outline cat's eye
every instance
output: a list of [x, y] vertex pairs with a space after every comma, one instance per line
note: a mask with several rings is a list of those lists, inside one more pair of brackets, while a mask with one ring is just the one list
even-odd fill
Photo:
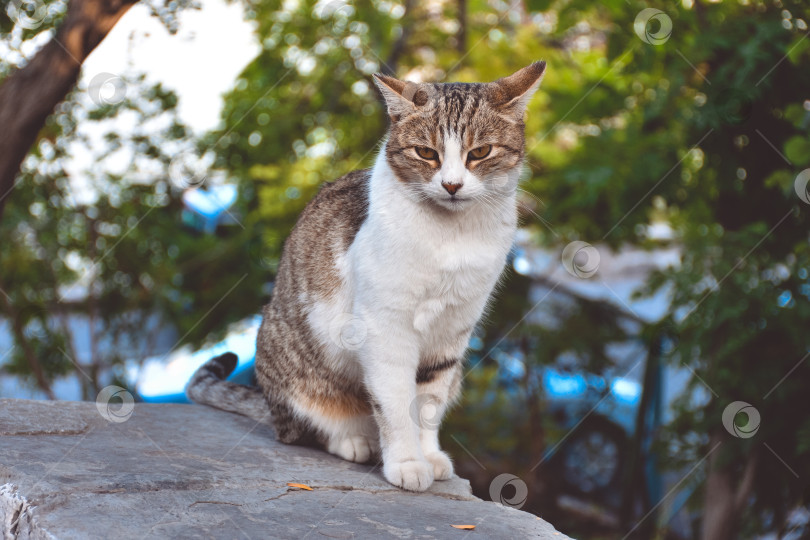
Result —
[[415, 150], [418, 156], [426, 160], [438, 160], [438, 153], [434, 150], [430, 148], [426, 147], [415, 147]]
[[479, 160], [484, 158], [488, 156], [492, 149], [492, 145], [484, 145], [470, 150], [468, 154], [468, 158], [474, 160]]

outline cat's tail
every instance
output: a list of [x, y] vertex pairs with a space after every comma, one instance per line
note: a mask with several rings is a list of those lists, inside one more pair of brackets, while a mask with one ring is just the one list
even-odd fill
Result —
[[185, 391], [188, 398], [193, 402], [208, 405], [223, 410], [243, 415], [265, 424], [271, 424], [271, 414], [269, 406], [260, 388], [242, 385], [224, 380], [234, 371], [239, 357], [229, 352], [216, 357], [203, 364], [194, 374], [187, 385]]

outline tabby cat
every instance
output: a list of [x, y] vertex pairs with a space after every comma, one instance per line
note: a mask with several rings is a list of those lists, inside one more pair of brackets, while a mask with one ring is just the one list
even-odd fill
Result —
[[237, 359], [230, 353], [211, 360], [197, 371], [186, 389], [190, 400], [259, 419], [270, 418], [280, 441], [287, 443], [314, 441], [346, 460], [362, 462], [381, 455], [386, 480], [406, 490], [420, 491], [453, 475], [453, 464], [439, 444], [438, 425], [446, 410], [459, 395], [465, 349], [504, 267], [517, 226], [516, 192], [524, 155], [524, 112], [543, 75], [546, 62], [537, 62], [493, 83], [417, 84], [378, 74], [374, 79], [384, 99], [391, 123], [383, 146], [372, 169], [352, 172], [332, 183], [325, 184], [303, 212], [284, 247], [271, 302], [265, 308], [258, 336], [255, 369], [260, 389], [225, 382]]

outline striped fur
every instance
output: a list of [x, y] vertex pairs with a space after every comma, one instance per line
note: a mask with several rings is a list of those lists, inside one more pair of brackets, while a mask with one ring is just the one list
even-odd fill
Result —
[[186, 387], [187, 398], [197, 403], [204, 404], [230, 412], [242, 414], [260, 422], [270, 424], [271, 418], [267, 402], [261, 389], [232, 383], [225, 380], [235, 369], [238, 359], [234, 353], [225, 353], [208, 361], [195, 372]]
[[186, 391], [192, 400], [257, 418], [270, 414], [279, 439], [287, 444], [315, 440], [332, 453], [357, 463], [382, 456], [384, 476], [393, 484], [409, 490], [423, 491], [436, 479], [450, 478], [453, 464], [438, 444], [438, 423], [460, 392], [463, 357], [472, 331], [482, 315], [501, 274], [517, 226], [516, 189], [524, 152], [524, 109], [543, 75], [545, 64], [539, 62], [491, 84], [414, 84], [379, 75], [374, 79], [386, 103], [391, 123], [385, 144], [371, 170], [356, 171], [325, 185], [307, 206], [285, 244], [271, 302], [265, 308], [257, 340], [256, 377], [264, 394], [222, 381], [232, 367], [233, 358], [218, 357], [199, 370]]

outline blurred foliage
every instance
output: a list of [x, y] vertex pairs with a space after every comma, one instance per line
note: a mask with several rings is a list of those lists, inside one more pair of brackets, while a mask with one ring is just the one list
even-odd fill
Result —
[[[84, 398], [93, 400], [100, 387], [124, 380], [123, 362], [165, 352], [156, 344], [160, 333], [169, 327], [182, 336], [173, 348], [223, 336], [228, 324], [256, 311], [254, 302], [268, 279], [267, 272], [248, 273], [252, 266], [235, 244], [213, 236], [204, 236], [180, 225], [181, 197], [200, 162], [199, 141], [177, 116], [178, 97], [172, 91], [147, 80], [144, 74], [133, 73], [124, 78], [111, 75], [100, 86], [78, 87], [49, 117], [23, 167], [0, 227], [0, 311], [9, 319], [15, 347], [2, 353], [2, 371], [18, 375], [50, 394], [50, 384], [61, 375], [78, 372]], [[0, 80], [25, 65], [55, 33], [69, 6], [64, 0], [5, 4], [0, 15]], [[200, 7], [193, 0], [165, 1], [140, 2], [173, 33], [183, 10]], [[89, 342], [81, 335], [82, 346], [75, 343], [81, 323], [89, 328]], [[211, 174], [211, 183], [220, 182], [222, 175]]]
[[[247, 280], [247, 264], [240, 264], [240, 255], [217, 237], [197, 235], [179, 225], [183, 178], [171, 168], [173, 156], [194, 153], [189, 146], [190, 132], [176, 116], [177, 96], [159, 85], [149, 85], [142, 75], [117, 83], [126, 89], [125, 99], [93, 102], [85, 88], [77, 90], [51, 116], [36, 147], [25, 161], [19, 181], [27, 189], [16, 189], [0, 228], [4, 240], [0, 258], [0, 284], [5, 294], [4, 311], [21, 326], [4, 369], [11, 373], [29, 373], [27, 346], [39, 357], [48, 380], [74, 369], [74, 362], [86, 363], [84, 372], [92, 381], [81, 378], [86, 397], [93, 398], [99, 384], [98, 373], [147, 352], [157, 333], [168, 324], [184, 332], [184, 340], [198, 342], [210, 334], [223, 333], [225, 323], [242, 317], [251, 311], [231, 302], [217, 302], [240, 287], [243, 297], [255, 298], [264, 281], [261, 277]], [[70, 314], [84, 314], [90, 321], [95, 344], [91, 355], [77, 353], [68, 330]], [[122, 374], [107, 372], [105, 381]], [[69, 170], [67, 165], [83, 167], [81, 171]]]
[[[11, 70], [25, 65], [34, 53], [49, 39], [53, 37], [68, 12], [69, 0], [9, 0], [3, 3], [0, 14], [0, 80], [9, 74]], [[199, 9], [200, 3], [196, 0], [133, 0], [147, 7], [150, 13], [160, 21], [170, 33], [175, 34], [178, 28], [180, 15], [185, 11], [191, 9]]]
[[[803, 477], [806, 473], [810, 419], [796, 413], [810, 364], [801, 365], [766, 400], [764, 396], [806, 354], [810, 295], [807, 208], [794, 192], [794, 178], [808, 160], [809, 94], [807, 5], [796, 2], [663, 3], [591, 2], [468, 3], [465, 55], [459, 54], [457, 3], [442, 2], [404, 6], [393, 3], [247, 2], [264, 48], [227, 97], [223, 131], [217, 134], [217, 160], [241, 180], [249, 230], [264, 229], [264, 240], [275, 255], [300, 210], [321, 182], [373, 161], [369, 153], [385, 132], [383, 116], [368, 75], [377, 69], [415, 80], [491, 81], [542, 57], [549, 63], [548, 74], [528, 113], [526, 204], [543, 219], [526, 214], [525, 225], [539, 244], [558, 246], [578, 238], [612, 250], [631, 244], [647, 248], [676, 244], [684, 254], [681, 265], [655, 274], [646, 293], [672, 286], [672, 316], [663, 324], [679, 338], [670, 359], [674, 366], [687, 365], [697, 373], [692, 385], [708, 384], [717, 398], [697, 406], [690, 390], [678, 404], [678, 419], [666, 435], [665, 461], [681, 471], [680, 456], [693, 463], [708, 451], [708, 434], [720, 430], [722, 409], [733, 400], [750, 401], [767, 419], [755, 440], [728, 440], [720, 451], [729, 468], [742, 468], [752, 447], [766, 442]], [[468, 392], [458, 414], [451, 417], [447, 434], [461, 437], [474, 456], [500, 455], [500, 464], [515, 474], [533, 449], [532, 415], [513, 416], [539, 397], [524, 391], [525, 399], [484, 399], [505, 392], [493, 377], [491, 359], [468, 375]], [[509, 336], [537, 335], [528, 360], [542, 365], [573, 349], [585, 361], [582, 367], [600, 373], [606, 366], [604, 347], [623, 334], [598, 307], [584, 305], [552, 331], [522, 323]], [[752, 528], [778, 526], [785, 510], [800, 499], [802, 486], [780, 462], [761, 457], [753, 513], [746, 514]], [[486, 353], [526, 314], [526, 292], [507, 289], [483, 333]], [[646, 42], [633, 30], [636, 17], [643, 7], [658, 7], [672, 22], [672, 34], [659, 45]], [[647, 235], [650, 223], [670, 223], [675, 238], [663, 241]], [[445, 440], [459, 461], [470, 461], [455, 441]], [[645, 27], [653, 42], [660, 29], [654, 20]], [[498, 418], [491, 427], [481, 426], [482, 418]]]
[[[550, 1], [511, 2], [470, 0], [465, 21], [458, 21], [458, 2], [322, 1], [243, 0], [262, 48], [225, 97], [221, 128], [195, 141], [175, 119], [164, 128], [137, 131], [110, 135], [110, 145], [131, 145], [160, 164], [151, 177], [130, 183], [131, 169], [122, 174], [95, 168], [85, 173], [104, 182], [92, 204], [70, 204], [68, 174], [57, 164], [79, 137], [76, 123], [101, 121], [126, 109], [135, 114], [174, 114], [174, 104], [165, 91], [132, 82], [127, 102], [95, 115], [75, 116], [76, 95], [54, 115], [29, 159], [0, 230], [2, 283], [18, 312], [32, 306], [51, 311], [62, 287], [79, 278], [69, 259], [95, 260], [91, 298], [100, 316], [111, 322], [132, 312], [160, 313], [193, 343], [259, 308], [261, 285], [272, 277], [284, 239], [304, 206], [323, 182], [373, 163], [387, 124], [369, 75], [378, 70], [413, 80], [490, 81], [541, 58], [549, 62], [546, 78], [527, 115], [527, 171], [522, 194], [523, 224], [536, 244], [558, 248], [573, 240], [586, 240], [602, 249], [678, 247], [682, 254], [680, 265], [655, 273], [641, 296], [666, 287], [672, 292], [672, 310], [662, 325], [678, 339], [667, 360], [696, 374], [677, 406], [676, 420], [658, 436], [662, 461], [678, 472], [708, 454], [710, 434], [722, 434], [721, 466], [739, 473], [751, 458], [759, 461], [749, 511], [738, 516], [742, 533], [779, 529], [788, 510], [800, 502], [803, 485], [779, 460], [789, 464], [801, 479], [810, 475], [810, 421], [803, 392], [810, 377], [807, 330], [810, 319], [808, 208], [794, 193], [795, 176], [810, 163], [810, 41], [807, 28], [810, 6], [798, 0], [743, 0], [727, 2]], [[547, 328], [525, 321], [530, 282], [510, 277], [481, 335], [480, 365], [467, 376], [465, 400], [449, 420], [445, 444], [461, 464], [471, 464], [462, 446], [487, 464], [487, 480], [503, 471], [518, 474], [533, 486], [531, 467], [555, 436], [553, 424], [535, 417], [544, 404], [528, 377], [519, 394], [507, 394], [497, 376], [496, 347], [506, 335], [514, 344], [530, 340], [529, 366], [547, 364], [572, 349], [588, 371], [601, 372], [609, 367], [604, 347], [627, 336], [602, 305], [583, 303], [559, 314], [563, 323]], [[178, 226], [179, 190], [166, 179], [173, 151], [190, 146], [241, 187], [236, 214], [242, 223], [210, 237], [195, 236]], [[722, 410], [732, 401], [748, 401], [760, 411], [764, 423], [754, 439], [734, 439], [721, 427]], [[671, 35], [655, 20], [633, 27], [642, 8], [657, 7], [672, 23]], [[50, 378], [70, 368], [54, 354], [43, 354]], [[674, 237], [664, 240], [649, 235], [651, 223], [671, 225]], [[64, 10], [56, 3], [44, 28], [57, 22]], [[694, 400], [695, 392], [710, 388], [709, 402]], [[694, 508], [708, 503], [697, 492], [689, 501]]]

